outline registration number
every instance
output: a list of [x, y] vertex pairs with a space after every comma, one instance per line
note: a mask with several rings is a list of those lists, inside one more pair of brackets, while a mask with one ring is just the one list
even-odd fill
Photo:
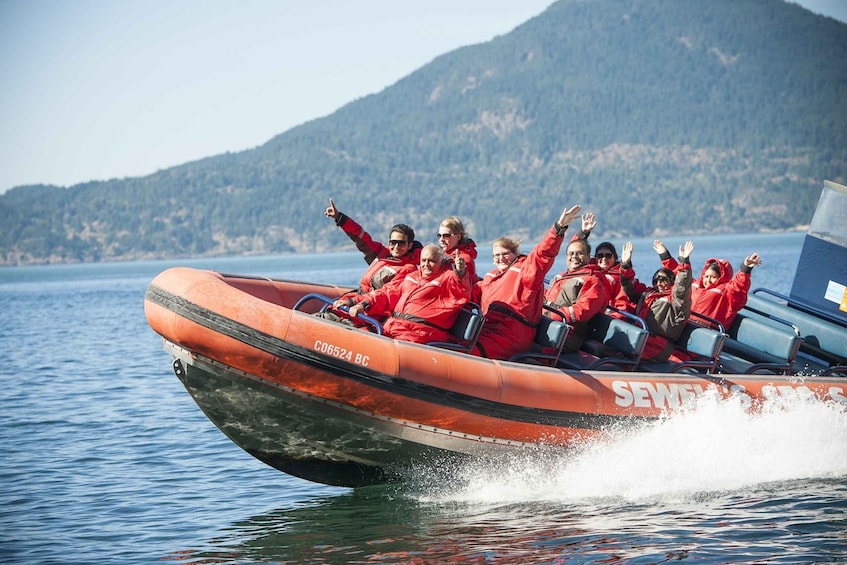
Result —
[[314, 349], [320, 353], [341, 359], [353, 363], [364, 366], [368, 366], [369, 360], [369, 356], [358, 353], [336, 345], [325, 342], [321, 340], [315, 340]]

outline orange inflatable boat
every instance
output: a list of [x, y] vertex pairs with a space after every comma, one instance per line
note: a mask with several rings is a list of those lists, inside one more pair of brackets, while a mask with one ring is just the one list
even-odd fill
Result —
[[[847, 405], [847, 352], [847, 319], [813, 306], [804, 296], [776, 297], [768, 291], [751, 293], [751, 306], [731, 328], [710, 328], [705, 337], [706, 350], [697, 350], [700, 327], [692, 327], [687, 343], [699, 365], [646, 367], [624, 346], [621, 354], [606, 359], [586, 351], [568, 355], [530, 355], [510, 361], [493, 361], [444, 347], [396, 341], [373, 332], [313, 315], [327, 303], [349, 289], [332, 285], [231, 275], [187, 268], [171, 268], [152, 280], [144, 298], [147, 322], [162, 337], [176, 374], [201, 409], [229, 438], [253, 456], [286, 473], [317, 482], [349, 487], [396, 481], [410, 465], [439, 458], [496, 457], [528, 450], [561, 450], [578, 441], [604, 434], [610, 427], [657, 419], [703, 393], [738, 399], [754, 410], [764, 399], [797, 394]], [[636, 344], [644, 337], [636, 325], [631, 338], [618, 322], [598, 324], [591, 337], [609, 346]], [[837, 246], [842, 260], [829, 263], [842, 271], [825, 274], [832, 285], [845, 285], [845, 246]], [[826, 189], [847, 198], [845, 187], [828, 183]], [[793, 374], [800, 366], [816, 370], [800, 379]], [[555, 328], [547, 328], [541, 339], [555, 339]], [[465, 326], [456, 335], [474, 339]], [[789, 316], [794, 328], [780, 327]]]

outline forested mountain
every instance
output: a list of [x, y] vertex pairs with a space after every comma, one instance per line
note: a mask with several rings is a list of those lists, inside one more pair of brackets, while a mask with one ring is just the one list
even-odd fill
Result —
[[142, 177], [81, 184], [72, 187], [26, 186], [0, 195], [0, 263], [5, 264], [351, 249], [348, 239], [323, 216], [328, 197], [380, 239], [396, 221], [414, 225], [422, 241], [431, 241], [440, 219], [453, 213], [463, 218], [476, 241], [485, 242], [505, 234], [531, 239], [547, 229], [565, 205], [577, 203], [598, 214], [598, 238], [790, 229], [809, 221], [824, 179], [847, 182], [847, 25], [778, 0], [560, 0], [539, 16], [492, 41], [449, 52], [377, 94], [351, 102], [333, 114], [292, 129], [255, 149], [206, 158]]

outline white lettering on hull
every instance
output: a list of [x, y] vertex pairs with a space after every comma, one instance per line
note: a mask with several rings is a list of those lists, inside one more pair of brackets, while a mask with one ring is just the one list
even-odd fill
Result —
[[[643, 381], [616, 381], [612, 382], [611, 388], [615, 395], [615, 402], [617, 406], [651, 409], [676, 409], [697, 397], [707, 394], [717, 394], [723, 397], [737, 396], [748, 408], [752, 402], [752, 398], [743, 386], [693, 383], [662, 383]], [[774, 400], [784, 397], [797, 397], [805, 399], [812, 399], [816, 397], [816, 393], [805, 385], [769, 385], [762, 387], [762, 394], [766, 400]], [[828, 389], [826, 397], [836, 402], [847, 404], [847, 391], [845, 387], [833, 386]]]

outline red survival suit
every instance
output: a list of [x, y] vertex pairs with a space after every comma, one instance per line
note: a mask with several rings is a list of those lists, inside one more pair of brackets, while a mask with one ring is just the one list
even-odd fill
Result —
[[368, 315], [378, 317], [390, 316], [383, 326], [384, 335], [401, 340], [419, 343], [448, 340], [450, 329], [455, 322], [460, 309], [470, 298], [472, 285], [467, 271], [460, 278], [448, 264], [444, 264], [441, 271], [428, 279], [423, 278], [419, 268], [381, 287], [359, 296], [354, 301], [367, 303], [366, 311]]
[[506, 359], [518, 353], [529, 351], [534, 340], [541, 315], [544, 296], [544, 278], [553, 266], [562, 244], [567, 226], [554, 225], [528, 255], [520, 255], [510, 267], [501, 272], [495, 269], [485, 274], [474, 289], [473, 300], [480, 304], [486, 320], [473, 354], [495, 359]]
[[[731, 264], [723, 259], [710, 258], [706, 260], [699, 279], [692, 283], [692, 311], [700, 313], [717, 320], [722, 323], [725, 329], [729, 329], [737, 313], [747, 303], [747, 297], [751, 284], [750, 274], [752, 269], [743, 264], [737, 274], [733, 278], [733, 270]], [[718, 281], [707, 288], [703, 283], [703, 275], [712, 263], [717, 263], [720, 274]]]
[[404, 265], [411, 265], [415, 267], [419, 264], [422, 244], [416, 240], [409, 245], [406, 254], [399, 258], [391, 257], [389, 248], [373, 239], [359, 224], [344, 214], [339, 212], [335, 222], [355, 244], [358, 250], [362, 252], [365, 261], [370, 265], [359, 282], [359, 292], [361, 293], [380, 288], [395, 277]]
[[565, 344], [565, 351], [576, 351], [581, 347], [586, 334], [589, 320], [595, 315], [602, 311], [610, 301], [610, 292], [609, 283], [605, 274], [596, 264], [590, 263], [585, 265], [576, 271], [567, 271], [556, 275], [548, 288], [545, 298], [547, 304], [561, 312], [562, 316], [548, 311], [546, 315], [556, 319], [562, 319], [572, 327]]
[[[616, 260], [614, 264], [608, 269], [599, 271], [605, 276], [608, 285], [609, 305], [622, 311], [631, 313], [635, 313], [635, 304], [629, 300], [621, 284], [621, 263]], [[576, 241], [580, 240], [587, 241], [591, 233], [580, 231], [573, 236], [571, 241]], [[633, 284], [636, 291], [640, 293], [646, 291], [648, 287], [637, 279], [633, 279]], [[611, 245], [611, 242], [601, 242], [597, 247], [599, 250], [604, 244]], [[591, 256], [590, 264], [596, 264], [596, 258]]]

